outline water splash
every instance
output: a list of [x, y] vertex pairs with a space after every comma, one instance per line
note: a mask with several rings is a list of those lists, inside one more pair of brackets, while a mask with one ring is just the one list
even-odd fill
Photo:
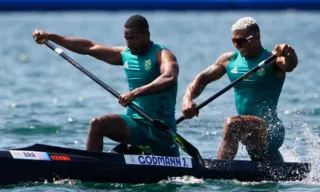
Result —
[[308, 160], [311, 164], [311, 171], [306, 181], [312, 183], [320, 184], [320, 152], [319, 154], [320, 148], [320, 139], [319, 135], [315, 134], [314, 131], [313, 132], [310, 128], [306, 123], [304, 126], [304, 133], [306, 138], [308, 138], [306, 141], [308, 146], [307, 151], [307, 158]]
[[199, 179], [192, 176], [185, 176], [181, 177], [173, 177], [166, 179], [168, 180], [163, 180], [158, 183], [160, 184], [177, 183], [186, 184], [203, 184], [206, 182], [202, 179]]
[[54, 184], [63, 185], [68, 185], [73, 186], [79, 183], [79, 181], [70, 179], [57, 179], [59, 180], [54, 180], [53, 182]]
[[283, 155], [285, 161], [290, 162], [307, 162], [311, 164], [311, 170], [306, 179], [300, 182], [295, 182], [293, 183], [304, 184], [320, 185], [320, 152], [320, 143], [319, 126], [313, 124], [306, 123], [313, 118], [314, 114], [308, 112], [308, 110], [302, 109], [301, 110], [295, 109], [282, 111], [285, 116], [283, 119], [291, 123], [287, 128], [287, 133], [289, 138], [287, 138], [289, 142], [281, 147], [280, 150]]
[[314, 184], [319, 185], [320, 183], [320, 152], [319, 154], [320, 148], [320, 139], [319, 134], [315, 134], [315, 130], [312, 130], [312, 126], [309, 125], [305, 122], [301, 120], [302, 117], [298, 114], [294, 115], [301, 117], [295, 119], [301, 119], [293, 123], [295, 127], [299, 127], [301, 131], [296, 132], [296, 134], [294, 142], [301, 143], [296, 146], [303, 146], [301, 150], [296, 147], [291, 148], [286, 146], [281, 147], [281, 151], [284, 155], [285, 161], [307, 162], [311, 164], [311, 170], [306, 179], [300, 183]]
[[291, 147], [284, 145], [280, 148], [280, 151], [283, 156], [285, 162], [301, 162], [301, 159], [299, 155], [298, 150], [296, 147], [291, 148]]

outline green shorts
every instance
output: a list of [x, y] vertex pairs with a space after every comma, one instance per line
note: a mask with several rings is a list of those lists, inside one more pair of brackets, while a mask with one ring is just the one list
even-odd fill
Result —
[[145, 120], [135, 119], [128, 115], [120, 115], [121, 117], [129, 128], [131, 133], [131, 139], [129, 144], [135, 145], [148, 146], [150, 147], [150, 150], [151, 154], [155, 155], [164, 156], [173, 156], [177, 157], [180, 155], [179, 152], [179, 148], [177, 144], [161, 130], [156, 128], [151, 124]]

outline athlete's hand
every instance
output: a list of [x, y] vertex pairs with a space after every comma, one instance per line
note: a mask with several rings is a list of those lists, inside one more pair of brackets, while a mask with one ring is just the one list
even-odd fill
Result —
[[121, 95], [120, 95], [119, 99], [119, 103], [125, 107], [127, 107], [129, 103], [130, 104], [135, 98], [135, 96], [133, 92], [128, 92], [126, 93], [125, 93]]
[[277, 54], [280, 57], [285, 57], [292, 56], [294, 54], [294, 50], [290, 45], [286, 44], [281, 44], [279, 45], [275, 45], [275, 47], [273, 51], [273, 54]]
[[190, 119], [194, 117], [195, 116], [199, 117], [199, 112], [200, 111], [196, 110], [196, 105], [192, 100], [188, 99], [184, 99], [183, 103], [182, 104], [182, 112], [185, 119]]
[[276, 45], [275, 48], [272, 53], [275, 54], [279, 55], [278, 56], [275, 61], [276, 64], [285, 71], [287, 72], [291, 72], [296, 66], [298, 61], [297, 56], [294, 50], [290, 45], [286, 44], [282, 44], [280, 45]]
[[49, 33], [46, 32], [41, 30], [35, 30], [33, 34], [33, 39], [39, 44], [43, 44], [44, 42], [48, 40]]

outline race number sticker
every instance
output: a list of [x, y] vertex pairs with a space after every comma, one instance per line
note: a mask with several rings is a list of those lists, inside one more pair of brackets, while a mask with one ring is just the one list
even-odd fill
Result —
[[11, 150], [9, 150], [9, 151], [14, 159], [19, 159], [36, 160], [45, 160], [50, 161], [49, 155], [45, 152], [28, 151]]
[[171, 157], [159, 156], [139, 155], [124, 155], [125, 160], [126, 164], [139, 165], [159, 166], [179, 167], [188, 168], [192, 168], [192, 162], [191, 158], [179, 157]]

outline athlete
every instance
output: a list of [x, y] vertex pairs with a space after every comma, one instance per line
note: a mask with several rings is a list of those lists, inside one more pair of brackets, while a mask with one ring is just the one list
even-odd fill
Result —
[[[119, 103], [126, 107], [132, 102], [139, 106], [144, 112], [152, 118], [161, 120], [167, 124], [174, 132], [176, 131], [175, 114], [175, 108], [177, 91], [179, 68], [175, 55], [165, 47], [155, 43], [150, 39], [149, 24], [145, 17], [138, 15], [133, 15], [125, 21], [124, 30], [124, 36], [127, 46], [113, 47], [105, 46], [86, 39], [67, 37], [60, 35], [39, 30], [35, 30], [33, 37], [37, 43], [43, 44], [47, 39], [76, 53], [88, 55], [112, 65], [123, 66], [128, 82], [129, 92], [125, 93], [120, 96]], [[159, 129], [155, 128], [142, 117], [129, 107], [126, 114], [112, 114], [104, 115], [91, 119], [87, 140], [86, 149], [92, 151], [103, 151], [103, 137], [105, 136], [115, 141], [127, 144], [149, 146], [152, 154], [156, 155], [175, 156], [179, 156], [179, 150], [177, 145]]]
[[187, 119], [198, 116], [199, 112], [195, 109], [196, 105], [193, 100], [199, 96], [208, 84], [219, 79], [226, 73], [231, 82], [235, 80], [266, 59], [273, 54], [278, 54], [277, 58], [269, 64], [244, 81], [235, 86], [234, 90], [235, 102], [238, 115], [227, 118], [223, 130], [223, 138], [219, 150], [217, 159], [234, 159], [237, 153], [239, 141], [246, 146], [247, 151], [251, 159], [256, 161], [269, 160], [282, 162], [283, 158], [279, 150], [284, 141], [285, 133], [285, 129], [277, 114], [277, 109], [278, 101], [285, 79], [287, 73], [292, 72], [297, 65], [298, 59], [294, 50], [290, 45], [286, 44], [276, 45], [274, 51], [266, 49], [262, 46], [259, 27], [256, 21], [250, 17], [244, 17], [235, 22], [231, 28], [232, 34], [232, 41], [237, 51], [227, 52], [218, 57], [215, 63], [204, 70], [199, 74], [195, 78], [189, 85], [183, 98], [182, 108], [183, 116]]

